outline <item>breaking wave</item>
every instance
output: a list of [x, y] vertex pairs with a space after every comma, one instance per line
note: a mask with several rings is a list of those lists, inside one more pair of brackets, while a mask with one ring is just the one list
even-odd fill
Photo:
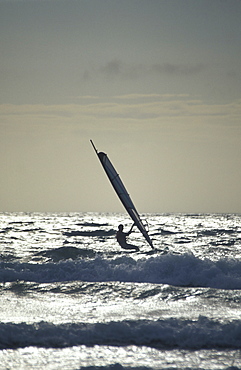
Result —
[[36, 346], [48, 348], [60, 348], [81, 345], [83, 344], [89, 346], [100, 345], [125, 346], [132, 345], [160, 348], [200, 349], [224, 348], [237, 349], [241, 347], [241, 321], [238, 320], [227, 323], [222, 323], [200, 316], [197, 321], [188, 320], [172, 319], [152, 321], [146, 320], [138, 320], [103, 323], [70, 323], [57, 325], [47, 322], [42, 322], [31, 324], [22, 323], [18, 324], [10, 323], [0, 323], [0, 349], [15, 348], [31, 346]]
[[[50, 258], [53, 252], [52, 261], [60, 260], [56, 263], [51, 261], [43, 264], [33, 263], [21, 263], [18, 261], [12, 262], [2, 261], [0, 264], [0, 282], [26, 281], [44, 283], [68, 281], [104, 282], [111, 281], [143, 283], [166, 284], [177, 286], [194, 287], [208, 287], [222, 289], [241, 289], [241, 261], [230, 259], [221, 259], [215, 262], [207, 259], [203, 260], [189, 254], [177, 255], [170, 253], [153, 257], [147, 259], [142, 258], [137, 260], [129, 256], [123, 255], [111, 260], [100, 255], [95, 256], [93, 251], [63, 248], [59, 250], [41, 252], [43, 256], [45, 253]], [[84, 257], [93, 257], [92, 259]]]

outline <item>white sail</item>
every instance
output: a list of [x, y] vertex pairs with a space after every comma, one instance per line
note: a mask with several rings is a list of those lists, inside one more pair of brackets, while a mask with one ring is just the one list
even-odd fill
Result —
[[120, 177], [106, 154], [102, 152], [98, 152], [94, 145], [91, 139], [91, 143], [108, 177], [118, 196], [126, 210], [132, 219], [139, 230], [143, 235], [148, 243], [153, 248], [153, 244], [144, 225], [143, 224], [139, 215]]

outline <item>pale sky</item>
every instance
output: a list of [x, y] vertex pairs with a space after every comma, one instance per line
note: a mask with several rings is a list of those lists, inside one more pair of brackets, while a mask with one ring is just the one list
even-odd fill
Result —
[[241, 0], [14, 0], [0, 0], [0, 166], [1, 170], [0, 191], [0, 211], [86, 212], [91, 211], [124, 212], [90, 144], [91, 138], [99, 150], [106, 152], [120, 174], [139, 212], [232, 212], [241, 213]]

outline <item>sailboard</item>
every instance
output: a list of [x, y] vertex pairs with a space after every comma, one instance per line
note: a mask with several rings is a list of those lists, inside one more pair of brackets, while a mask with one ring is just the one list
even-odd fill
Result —
[[152, 241], [149, 236], [147, 231], [128, 193], [119, 175], [116, 171], [114, 167], [108, 157], [106, 153], [98, 152], [92, 140], [90, 140], [91, 143], [104, 169], [111, 183], [119, 198], [129, 215], [132, 219], [137, 227], [151, 247], [154, 249]]

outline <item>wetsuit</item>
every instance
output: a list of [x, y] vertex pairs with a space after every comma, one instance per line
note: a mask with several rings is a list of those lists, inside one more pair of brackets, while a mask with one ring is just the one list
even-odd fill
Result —
[[116, 236], [117, 240], [119, 244], [123, 249], [132, 250], [134, 249], [135, 251], [139, 251], [139, 248], [136, 246], [129, 244], [126, 242], [126, 238], [131, 232], [131, 231], [127, 233], [122, 232], [124, 231], [118, 230]]

